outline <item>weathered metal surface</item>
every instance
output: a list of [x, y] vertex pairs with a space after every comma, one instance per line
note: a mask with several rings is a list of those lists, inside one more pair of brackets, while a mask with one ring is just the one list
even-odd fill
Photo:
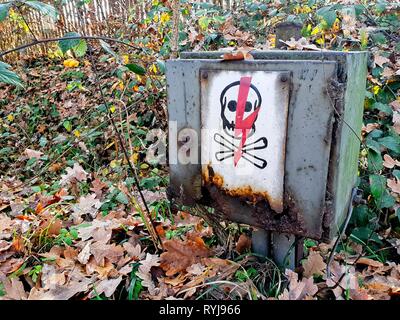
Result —
[[[272, 210], [267, 200], [261, 195], [256, 203], [245, 201], [241, 194], [223, 193], [218, 187], [223, 181], [210, 165], [204, 174], [208, 174], [214, 182], [201, 188], [202, 172], [200, 164], [187, 166], [177, 165], [171, 167], [171, 195], [186, 202], [199, 201], [210, 204], [222, 211], [228, 219], [278, 232], [300, 235], [318, 239], [322, 237], [329, 238], [343, 217], [348, 199], [347, 190], [352, 188], [357, 170], [358, 145], [353, 133], [346, 130], [340, 116], [336, 116], [336, 112], [343, 115], [358, 133], [360, 128], [365, 78], [366, 53], [270, 51], [266, 52], [252, 52], [255, 61], [225, 62], [220, 61], [221, 52], [189, 53], [180, 55], [187, 60], [167, 61], [167, 68], [170, 120], [178, 120], [178, 131], [186, 127], [201, 130], [200, 69], [213, 70], [231, 70], [251, 72], [257, 71], [276, 72], [290, 72], [291, 80], [285, 166], [283, 212], [279, 214]], [[177, 101], [178, 107], [184, 109], [176, 111], [176, 106], [171, 107], [171, 100]], [[184, 86], [186, 94], [179, 93]], [[253, 190], [244, 192], [254, 194]], [[195, 185], [190, 181], [197, 181]]]
[[[273, 210], [279, 213], [283, 211], [285, 149], [287, 126], [290, 74], [282, 72], [215, 70], [201, 70], [201, 126], [202, 130], [201, 147], [202, 169], [203, 183], [213, 183], [225, 193], [234, 197], [239, 197], [254, 203], [262, 199], [266, 199]], [[209, 170], [213, 170], [213, 177], [211, 180]]]
[[355, 55], [346, 55], [346, 62], [345, 67], [347, 79], [344, 79], [342, 85], [342, 91], [338, 98], [336, 105], [340, 107], [341, 113], [341, 117], [337, 121], [337, 125], [334, 148], [331, 157], [331, 168], [330, 172], [331, 182], [331, 187], [329, 186], [328, 192], [333, 195], [331, 212], [327, 214], [324, 223], [325, 231], [323, 237], [330, 240], [339, 229], [346, 217], [350, 199], [351, 191], [357, 182], [358, 162], [359, 153], [361, 138], [361, 134], [364, 94], [366, 85], [367, 65], [368, 54], [364, 52], [363, 54]]

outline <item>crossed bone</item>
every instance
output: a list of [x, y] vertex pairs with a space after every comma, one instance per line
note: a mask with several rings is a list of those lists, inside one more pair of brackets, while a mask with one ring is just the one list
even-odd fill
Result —
[[[249, 151], [264, 149], [268, 146], [268, 141], [264, 136], [254, 142], [244, 145], [242, 149], [242, 158], [248, 161], [260, 169], [264, 169], [267, 165], [267, 161], [261, 158], [256, 156]], [[214, 133], [214, 141], [222, 146], [227, 149], [216, 152], [215, 156], [218, 161], [222, 161], [229, 158], [234, 156], [234, 152], [238, 149], [238, 147], [222, 135], [218, 133]]]

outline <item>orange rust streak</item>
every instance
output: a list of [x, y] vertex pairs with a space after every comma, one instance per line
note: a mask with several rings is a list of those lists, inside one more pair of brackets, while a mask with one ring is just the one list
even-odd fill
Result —
[[239, 188], [229, 189], [223, 187], [224, 180], [222, 176], [217, 173], [213, 172], [211, 165], [208, 165], [206, 169], [203, 170], [202, 175], [204, 184], [213, 184], [219, 189], [227, 195], [232, 197], [241, 198], [254, 204], [261, 201], [266, 200], [269, 204], [276, 212], [281, 213], [283, 210], [283, 206], [280, 200], [275, 199], [268, 194], [268, 192], [262, 191], [257, 191], [253, 190], [251, 186], [247, 185]]

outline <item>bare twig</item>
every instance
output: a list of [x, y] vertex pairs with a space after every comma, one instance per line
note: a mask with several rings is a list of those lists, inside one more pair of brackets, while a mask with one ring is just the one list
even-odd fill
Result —
[[172, 6], [173, 4], [173, 23], [171, 47], [171, 58], [175, 59], [176, 58], [178, 57], [179, 43], [179, 19], [180, 5], [179, 0], [174, 0]]
[[30, 43], [19, 46], [12, 49], [7, 50], [0, 53], [0, 58], [8, 54], [18, 51], [40, 44], [65, 40], [73, 40], [77, 39], [92, 40], [100, 40], [113, 42], [122, 44], [131, 48], [138, 49], [140, 49], [138, 47], [133, 45], [129, 43], [127, 43], [122, 40], [101, 36], [93, 36], [84, 35], [80, 36], [75, 36], [61, 37], [53, 38], [39, 39], [34, 41]]
[[162, 247], [162, 242], [155, 230], [154, 222], [151, 218], [151, 214], [147, 203], [142, 191], [135, 166], [131, 162], [126, 148], [122, 137], [120, 133], [112, 116], [112, 114], [108, 106], [106, 98], [100, 83], [98, 80], [98, 72], [96, 64], [93, 57], [92, 48], [89, 44], [88, 46], [88, 50], [92, 68], [95, 76], [96, 81], [100, 94], [102, 100], [107, 110], [107, 115], [114, 129], [120, 145], [127, 162], [130, 170], [133, 176], [135, 183], [137, 189], [146, 211], [147, 217], [146, 217], [150, 222], [150, 226], [147, 226], [154, 230], [149, 230], [155, 246], [156, 251], [160, 247]]

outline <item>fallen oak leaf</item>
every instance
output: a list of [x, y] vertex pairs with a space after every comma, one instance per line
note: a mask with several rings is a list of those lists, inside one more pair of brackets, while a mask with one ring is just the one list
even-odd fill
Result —
[[155, 295], [156, 294], [155, 289], [155, 285], [152, 278], [151, 272], [151, 268], [155, 266], [159, 266], [160, 264], [160, 258], [158, 255], [154, 255], [147, 253], [146, 258], [140, 262], [140, 265], [136, 274], [141, 280], [142, 278], [142, 286], [148, 288], [148, 290], [151, 295]]
[[43, 152], [37, 151], [30, 149], [27, 148], [25, 151], [25, 153], [29, 159], [36, 158], [38, 160], [43, 156]]
[[251, 238], [245, 234], [243, 233], [242, 233], [239, 238], [236, 245], [236, 251], [240, 254], [241, 254], [251, 249]]
[[400, 166], [400, 161], [396, 160], [393, 159], [389, 154], [385, 154], [383, 158], [384, 158], [383, 165], [384, 167], [389, 168], [394, 168], [396, 166]]
[[383, 65], [386, 63], [390, 63], [390, 60], [387, 58], [383, 56], [377, 54], [375, 55], [374, 56], [374, 64], [379, 66], [383, 68]]
[[394, 179], [387, 179], [387, 186], [395, 193], [400, 194], [400, 183], [398, 179], [396, 178]]
[[384, 265], [383, 263], [375, 260], [364, 257], [360, 257], [356, 262], [356, 264], [371, 266], [371, 267], [378, 268], [383, 267]]
[[75, 180], [82, 182], [87, 180], [87, 176], [88, 174], [79, 164], [75, 162], [73, 168], [68, 167], [66, 170], [67, 173], [65, 175], [61, 175], [60, 185], [63, 185], [68, 184]]
[[280, 300], [302, 300], [312, 298], [318, 291], [318, 287], [314, 283], [313, 278], [303, 278], [300, 282], [298, 279], [298, 274], [292, 271], [293, 270], [286, 269], [285, 274], [289, 280], [289, 284], [288, 288], [284, 290], [284, 292], [277, 298]]
[[303, 275], [307, 278], [309, 278], [315, 275], [322, 275], [327, 266], [319, 252], [313, 251], [311, 251], [306, 261], [303, 262], [303, 266], [304, 270]]
[[202, 244], [201, 245], [198, 241], [188, 240], [184, 242], [177, 240], [168, 240], [163, 243], [164, 245], [164, 249], [168, 251], [163, 253], [160, 256], [161, 262], [160, 267], [165, 271], [167, 276], [171, 276], [178, 272], [184, 271], [188, 267], [193, 264], [200, 262], [202, 258], [208, 257], [210, 254], [210, 250]]
[[94, 285], [94, 288], [89, 295], [90, 298], [92, 298], [99, 295], [103, 293], [106, 297], [110, 297], [115, 291], [122, 280], [122, 276], [117, 277], [119, 278], [113, 279], [109, 279], [103, 280]]
[[380, 124], [376, 123], [370, 123], [364, 126], [363, 124], [362, 131], [363, 132], [368, 133], [378, 128], [379, 128]]
[[252, 60], [254, 59], [252, 55], [247, 51], [239, 50], [241, 51], [224, 53], [221, 60], [225, 61], [233, 61], [248, 60]]

